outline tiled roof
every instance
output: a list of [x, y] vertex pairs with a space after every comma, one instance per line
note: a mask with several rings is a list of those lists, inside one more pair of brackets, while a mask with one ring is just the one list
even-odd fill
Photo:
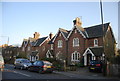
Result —
[[[103, 36], [103, 29], [102, 24], [94, 26], [93, 26], [86, 28], [84, 28], [87, 33], [88, 37], [86, 38], [91, 38]], [[104, 35], [105, 33], [106, 32], [109, 25], [109, 23], [105, 23], [104, 26]]]
[[93, 47], [89, 49], [93, 52], [93, 54], [96, 56], [102, 56], [103, 52], [103, 47]]
[[34, 46], [36, 42], [34, 41], [29, 43], [31, 44], [29, 45]]
[[53, 44], [53, 40], [55, 37], [55, 36], [47, 43], [49, 44]]
[[38, 46], [44, 42], [44, 40], [47, 40], [45, 39], [49, 37], [43, 37], [38, 39], [37, 38], [36, 44], [35, 42], [34, 46]]
[[66, 38], [67, 38], [67, 37], [69, 33], [69, 31], [62, 28], [59, 28], [59, 30], [63, 33]]

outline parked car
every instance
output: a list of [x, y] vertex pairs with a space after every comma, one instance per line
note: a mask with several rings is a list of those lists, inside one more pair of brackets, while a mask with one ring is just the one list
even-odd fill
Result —
[[92, 71], [102, 72], [102, 62], [100, 61], [95, 60], [91, 60], [90, 62], [89, 69], [90, 73]]
[[35, 61], [32, 65], [28, 67], [28, 70], [31, 71], [35, 71], [40, 73], [44, 73], [47, 72], [52, 73], [53, 72], [53, 68], [52, 63], [51, 63], [48, 61]]
[[3, 71], [4, 67], [4, 60], [1, 54], [0, 57], [0, 71]]
[[14, 69], [18, 68], [23, 70], [24, 69], [28, 69], [29, 66], [33, 64], [27, 59], [19, 58], [20, 59], [16, 59], [14, 63]]

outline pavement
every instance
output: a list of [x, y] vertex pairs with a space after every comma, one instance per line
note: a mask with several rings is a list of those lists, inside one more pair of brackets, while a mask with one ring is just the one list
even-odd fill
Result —
[[109, 77], [105, 76], [107, 77], [103, 76], [103, 74], [101, 73], [93, 72], [89, 72], [88, 67], [80, 67], [79, 69], [78, 67], [76, 71], [69, 71], [63, 72], [65, 71], [53, 71], [56, 73], [69, 76], [70, 77], [74, 77], [80, 79], [120, 79], [117, 77]]

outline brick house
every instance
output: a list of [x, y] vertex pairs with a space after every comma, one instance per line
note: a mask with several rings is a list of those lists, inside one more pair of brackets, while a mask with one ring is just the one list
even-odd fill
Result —
[[20, 52], [21, 52], [25, 54], [26, 52], [26, 46], [28, 41], [26, 40], [28, 39], [24, 39], [20, 48]]
[[[54, 48], [54, 55], [57, 60], [62, 60], [60, 61], [66, 60], [68, 65], [78, 63], [84, 63], [85, 67], [86, 66], [89, 64], [90, 60], [103, 60], [104, 58], [104, 56], [110, 56], [110, 54], [111, 52], [111, 55], [114, 55], [115, 45], [116, 44], [113, 32], [112, 31], [111, 26], [109, 24], [111, 23], [105, 23], [104, 26], [104, 31], [103, 33], [103, 28], [102, 24], [89, 27], [85, 27], [85, 28], [82, 27], [82, 23], [79, 18], [77, 18], [73, 21], [74, 23], [72, 30], [69, 31], [64, 29], [60, 28], [55, 36], [54, 40], [53, 38]], [[103, 50], [103, 44], [104, 46], [104, 50], [108, 50], [112, 52], [105, 51], [107, 52], [105, 53]], [[103, 35], [104, 37], [104, 44], [103, 41]]]
[[22, 43], [20, 53], [21, 53], [25, 54], [26, 58], [30, 59], [28, 58], [30, 57], [29, 54], [35, 49], [33, 47], [37, 39], [39, 38], [40, 34], [37, 32], [36, 32], [32, 35], [34, 35], [33, 39], [32, 37], [27, 38], [29, 39], [24, 39]]
[[54, 35], [54, 38], [52, 33], [50, 33], [49, 36], [49, 41], [47, 45], [48, 48], [46, 54], [46, 58], [54, 58], [54, 45], [53, 40], [55, 37]]
[[[114, 53], [116, 45], [116, 43], [113, 32], [112, 31], [112, 27], [111, 29], [110, 23], [106, 23], [102, 25], [102, 24], [89, 27], [82, 27], [82, 23], [79, 18], [76, 18], [73, 22], [73, 28], [70, 30], [66, 30], [60, 27], [56, 35], [53, 38], [53, 34], [51, 32], [48, 37], [47, 35], [46, 37], [39, 38], [39, 34], [37, 33], [34, 34], [34, 38], [32, 38], [26, 41], [23, 41], [22, 47], [24, 50], [24, 47], [27, 54], [28, 54], [28, 58], [32, 61], [41, 60], [39, 59], [46, 58], [56, 58], [56, 60], [60, 60], [61, 62], [65, 62], [66, 60], [67, 65], [69, 65], [79, 63], [83, 63], [85, 67], [86, 66], [89, 65], [90, 60], [104, 60], [105, 56], [106, 58], [110, 58], [113, 57], [115, 53]], [[103, 30], [104, 28], [104, 32]]]
[[67, 49], [68, 51], [67, 44], [67, 38], [69, 31], [65, 30], [66, 29], [59, 28], [59, 29], [53, 40], [54, 46], [54, 56], [57, 60], [61, 60], [62, 62], [67, 59]]
[[36, 40], [33, 46], [33, 49], [30, 55], [30, 60], [33, 61], [39, 60], [45, 58], [53, 58], [53, 44], [51, 40], [53, 40], [52, 37], [53, 39], [53, 34], [51, 33], [48, 35], [50, 36], [42, 37]]
[[30, 61], [34, 61], [45, 57], [45, 54], [47, 50], [47, 48], [48, 36], [47, 36], [45, 37], [44, 37], [37, 39], [33, 47], [34, 48], [34, 52], [33, 50], [31, 54], [31, 58], [32, 60]]

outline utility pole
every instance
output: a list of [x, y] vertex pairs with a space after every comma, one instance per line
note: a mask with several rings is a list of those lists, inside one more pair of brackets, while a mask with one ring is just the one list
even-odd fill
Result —
[[103, 52], [105, 56], [104, 55], [103, 68], [103, 75], [106, 76], [107, 70], [106, 72], [107, 68], [106, 70], [107, 66], [106, 58], [105, 51], [105, 43], [104, 30], [104, 26], [103, 21], [104, 23], [103, 18], [103, 14], [102, 5], [102, 1], [100, 0], [100, 4], [101, 12], [101, 20], [102, 24], [103, 36]]

